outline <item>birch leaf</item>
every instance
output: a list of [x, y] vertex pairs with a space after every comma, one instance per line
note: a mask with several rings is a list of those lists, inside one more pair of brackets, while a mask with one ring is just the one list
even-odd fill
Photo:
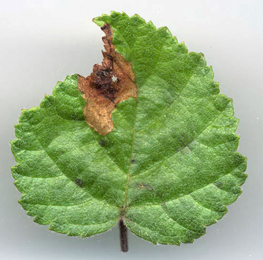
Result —
[[[17, 164], [12, 170], [16, 186], [22, 194], [20, 203], [30, 216], [35, 216], [34, 221], [40, 224], [49, 225], [51, 230], [73, 236], [78, 235], [85, 237], [104, 232], [112, 228], [120, 221], [124, 241], [126, 227], [134, 234], [153, 243], [170, 244], [190, 243], [204, 234], [206, 227], [216, 222], [226, 214], [227, 210], [226, 206], [234, 202], [241, 193], [240, 187], [245, 181], [246, 158], [236, 152], [240, 138], [235, 133], [238, 123], [233, 114], [232, 100], [219, 92], [218, 83], [214, 82], [212, 68], [207, 66], [202, 54], [188, 52], [186, 46], [177, 42], [166, 27], [157, 29], [151, 22], [146, 23], [139, 15], [129, 17], [124, 13], [113, 12], [94, 19], [106, 34], [103, 39], [105, 46], [103, 65], [95, 65], [92, 74], [88, 77], [76, 75], [68, 76], [64, 82], [58, 82], [51, 95], [45, 97], [39, 106], [22, 111], [16, 130], [16, 140], [12, 141], [12, 148]], [[122, 251], [128, 251], [127, 246], [122, 246]]]

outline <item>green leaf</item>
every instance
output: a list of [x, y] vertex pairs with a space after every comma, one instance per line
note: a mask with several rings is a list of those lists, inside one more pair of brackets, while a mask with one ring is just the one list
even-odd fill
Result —
[[221, 219], [227, 211], [226, 206], [234, 202], [241, 193], [240, 187], [245, 181], [246, 158], [235, 152], [238, 146], [239, 138], [235, 133], [239, 121], [233, 116], [232, 100], [219, 92], [218, 83], [214, 82], [212, 68], [207, 66], [202, 54], [189, 52], [184, 44], [179, 44], [166, 27], [156, 29], [151, 22], [146, 23], [139, 15], [129, 17], [124, 13], [113, 12], [94, 19], [99, 26], [109, 24], [113, 31], [113, 43], [117, 51], [131, 64], [138, 90], [138, 97], [128, 99], [119, 103], [112, 116], [114, 127], [112, 131], [103, 137], [86, 123], [83, 113], [85, 102], [78, 88], [78, 75], [68, 76], [64, 82], [59, 82], [51, 95], [44, 98], [39, 107], [23, 110], [16, 131], [17, 140], [12, 141], [12, 151], [18, 163], [12, 170], [16, 186], [22, 194], [20, 203], [34, 219], [39, 224], [49, 225], [52, 230], [70, 235], [89, 236], [109, 230], [121, 220], [136, 235], [153, 243], [172, 244], [188, 243], [204, 234], [206, 227]]

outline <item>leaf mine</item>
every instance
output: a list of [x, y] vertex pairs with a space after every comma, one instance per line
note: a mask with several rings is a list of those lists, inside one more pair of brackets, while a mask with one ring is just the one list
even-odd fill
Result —
[[105, 51], [103, 51], [103, 60], [102, 65], [94, 65], [92, 74], [87, 77], [79, 76], [78, 83], [78, 88], [83, 94], [83, 96], [87, 103], [84, 109], [84, 115], [87, 123], [101, 135], [107, 135], [113, 128], [113, 124], [111, 117], [113, 111], [118, 103], [132, 97], [137, 98], [137, 88], [134, 82], [134, 74], [130, 64], [125, 60], [123, 56], [115, 51], [115, 47], [112, 42], [113, 31], [108, 23], [101, 28], [106, 35], [102, 38], [104, 43]]

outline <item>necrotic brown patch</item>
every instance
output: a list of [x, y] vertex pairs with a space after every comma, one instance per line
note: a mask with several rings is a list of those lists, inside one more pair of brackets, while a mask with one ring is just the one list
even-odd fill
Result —
[[105, 51], [103, 51], [103, 60], [102, 65], [94, 65], [92, 74], [87, 77], [79, 76], [78, 83], [78, 88], [83, 94], [83, 96], [87, 103], [84, 109], [84, 115], [87, 123], [101, 135], [107, 135], [113, 128], [113, 123], [111, 119], [112, 113], [118, 103], [131, 97], [137, 98], [137, 88], [134, 82], [134, 75], [130, 63], [125, 60], [123, 56], [115, 51], [115, 47], [112, 43], [112, 36], [113, 32], [110, 25], [106, 24], [101, 28], [106, 35], [102, 38], [104, 43]]

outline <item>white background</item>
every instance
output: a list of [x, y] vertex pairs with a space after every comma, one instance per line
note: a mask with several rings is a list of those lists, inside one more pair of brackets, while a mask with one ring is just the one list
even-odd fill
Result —
[[[146, 1], [83, 0], [39, 1], [28, 0], [6, 1], [0, 0], [0, 128], [0, 163], [1, 169], [0, 178], [0, 260], [26, 260], [113, 259], [139, 259], [222, 260], [263, 259], [263, 159], [262, 155], [263, 113], [263, 0], [222, 0], [206, 1], [202, 0]], [[207, 234], [192, 244], [178, 246], [155, 246], [129, 233], [130, 251], [125, 254], [120, 252], [119, 245], [118, 231], [116, 227], [109, 232], [90, 238], [69, 237], [49, 231], [48, 227], [35, 224], [17, 202], [20, 196], [13, 183], [10, 168], [15, 162], [10, 151], [9, 141], [14, 138], [13, 125], [17, 123], [21, 108], [28, 108], [38, 105], [45, 94], [50, 94], [57, 81], [62, 80], [69, 74], [78, 73], [86, 76], [90, 74], [93, 64], [101, 62], [102, 33], [98, 27], [91, 22], [92, 18], [112, 10], [125, 11], [129, 16], [137, 13], [147, 20], [152, 20], [157, 27], [167, 26], [180, 42], [184, 41], [189, 50], [204, 53], [208, 64], [213, 66], [216, 81], [220, 82], [221, 92], [234, 99], [235, 115], [241, 120], [238, 132], [241, 136], [239, 152], [248, 157], [248, 178], [243, 188], [243, 194], [234, 204], [228, 207], [229, 213], [217, 223], [207, 228]]]

